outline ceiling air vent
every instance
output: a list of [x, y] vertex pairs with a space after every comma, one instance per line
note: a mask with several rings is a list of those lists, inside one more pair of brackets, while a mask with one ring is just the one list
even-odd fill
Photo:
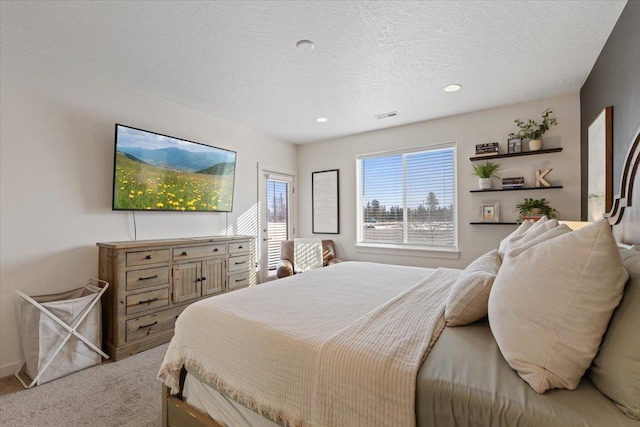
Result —
[[394, 111], [390, 112], [377, 115], [375, 117], [380, 120], [380, 119], [384, 119], [394, 117], [399, 115], [397, 111]]

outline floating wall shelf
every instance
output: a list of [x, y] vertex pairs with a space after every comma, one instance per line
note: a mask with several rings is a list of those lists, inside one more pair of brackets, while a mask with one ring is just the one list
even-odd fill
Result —
[[517, 222], [470, 222], [471, 225], [517, 225]]
[[554, 148], [550, 149], [546, 149], [535, 151], [528, 151], [517, 153], [509, 153], [501, 154], [490, 156], [486, 156], [470, 157], [470, 161], [477, 161], [495, 159], [504, 158], [525, 156], [532, 155], [546, 154], [551, 153], [561, 152], [564, 148]]
[[[508, 153], [489, 156], [482, 156], [470, 157], [470, 161], [477, 161], [515, 157], [543, 154], [556, 153], [561, 152], [563, 148], [550, 148], [552, 149], [547, 149], [535, 151], [528, 151], [517, 153]], [[564, 186], [551, 186], [547, 187], [531, 187], [507, 189], [494, 189], [482, 190], [478, 189], [474, 190], [470, 190], [470, 193], [484, 193], [506, 191], [520, 191], [537, 190], [558, 189], [562, 189]], [[470, 225], [517, 225], [517, 222], [494, 222], [472, 221]]]
[[495, 189], [479, 190], [481, 189], [474, 190], [470, 190], [471, 193], [483, 193], [487, 192], [506, 191], [514, 191], [535, 190], [557, 189], [560, 189], [564, 187], [562, 186], [550, 186], [548, 187], [526, 187], [522, 188], [504, 189]]

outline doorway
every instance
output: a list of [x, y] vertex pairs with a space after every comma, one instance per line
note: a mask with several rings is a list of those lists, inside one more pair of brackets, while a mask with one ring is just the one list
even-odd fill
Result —
[[259, 250], [260, 258], [259, 273], [260, 283], [276, 278], [277, 265], [280, 260], [280, 247], [282, 241], [292, 239], [295, 232], [293, 221], [295, 187], [294, 186], [296, 176], [295, 172], [287, 171], [277, 168], [262, 166], [259, 174], [260, 180], [259, 184], [260, 240], [260, 246]]

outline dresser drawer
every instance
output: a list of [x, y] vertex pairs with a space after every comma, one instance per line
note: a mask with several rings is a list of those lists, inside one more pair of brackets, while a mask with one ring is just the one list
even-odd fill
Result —
[[138, 266], [168, 262], [170, 253], [168, 249], [161, 249], [157, 250], [153, 250], [134, 252], [126, 252], [126, 264], [128, 267], [133, 266]]
[[148, 287], [167, 284], [169, 283], [169, 267], [159, 267], [155, 268], [152, 268], [140, 270], [135, 270], [127, 271], [126, 276], [126, 289], [129, 291]]
[[231, 290], [243, 287], [249, 286], [251, 283], [251, 279], [252, 271], [244, 271], [238, 273], [230, 274], [228, 277], [228, 289]]
[[202, 246], [198, 246], [178, 248], [173, 249], [173, 260], [178, 261], [194, 259], [201, 258], [214, 255], [222, 255], [226, 254], [226, 243], [224, 244], [210, 245]]
[[168, 306], [169, 302], [169, 291], [167, 287], [162, 289], [149, 291], [127, 296], [126, 299], [126, 314], [129, 315], [153, 309], [159, 307]]
[[242, 255], [229, 257], [228, 272], [236, 272], [244, 270], [248, 270], [250, 267], [250, 260], [251, 258], [249, 254], [245, 255]]
[[131, 341], [173, 328], [177, 319], [180, 314], [187, 306], [183, 306], [173, 309], [164, 311], [132, 319], [126, 321], [126, 340]]
[[231, 255], [236, 254], [249, 253], [250, 251], [251, 245], [251, 241], [249, 240], [245, 241], [229, 243], [229, 254]]

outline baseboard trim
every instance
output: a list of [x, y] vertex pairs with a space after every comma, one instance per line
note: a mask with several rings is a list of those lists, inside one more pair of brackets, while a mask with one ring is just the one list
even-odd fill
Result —
[[8, 376], [13, 375], [20, 365], [21, 365], [22, 361], [17, 361], [19, 362], [16, 362], [0, 366], [0, 378], [3, 378]]

